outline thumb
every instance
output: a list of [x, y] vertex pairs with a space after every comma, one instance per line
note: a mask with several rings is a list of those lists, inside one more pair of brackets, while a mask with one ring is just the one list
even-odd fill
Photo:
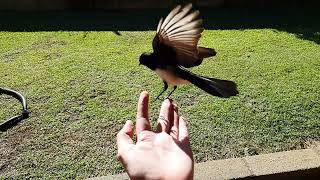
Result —
[[117, 135], [117, 139], [118, 155], [121, 151], [126, 150], [133, 146], [133, 139], [132, 141], [133, 133], [133, 122], [129, 120], [128, 120], [123, 127], [118, 133]]

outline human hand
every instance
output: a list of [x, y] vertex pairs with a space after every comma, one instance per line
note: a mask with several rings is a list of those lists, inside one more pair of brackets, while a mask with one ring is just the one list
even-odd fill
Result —
[[158, 121], [157, 122], [157, 132], [152, 132], [150, 122], [148, 116], [148, 108], [149, 96], [147, 92], [141, 92], [138, 104], [136, 126], [137, 142], [135, 145], [132, 139], [134, 134], [133, 130], [134, 126], [132, 121], [127, 121], [123, 127], [117, 135], [117, 139], [118, 153], [117, 157], [124, 167], [130, 178], [131, 179], [167, 179], [178, 180], [193, 179], [193, 172], [194, 164], [193, 157], [189, 142], [188, 131], [186, 122], [178, 114], [178, 110], [177, 106], [167, 99], [162, 104]]

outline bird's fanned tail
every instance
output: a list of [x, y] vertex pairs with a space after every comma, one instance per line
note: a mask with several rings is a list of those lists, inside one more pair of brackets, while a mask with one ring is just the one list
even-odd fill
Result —
[[227, 80], [223, 80], [212, 78], [197, 75], [183, 68], [179, 67], [178, 73], [185, 79], [199, 88], [212, 95], [215, 96], [226, 98], [233, 96], [235, 96], [240, 92], [238, 92], [236, 83]]

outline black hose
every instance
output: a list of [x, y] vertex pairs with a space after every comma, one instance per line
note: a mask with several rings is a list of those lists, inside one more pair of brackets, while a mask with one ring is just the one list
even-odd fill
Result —
[[27, 102], [24, 96], [20, 93], [16, 91], [3, 88], [0, 88], [0, 95], [2, 94], [6, 94], [11, 96], [19, 100], [22, 105], [22, 110], [21, 114], [8, 119], [8, 120], [3, 123], [0, 124], [0, 131], [5, 131], [10, 128], [17, 124], [24, 119], [28, 118], [29, 116], [29, 112], [27, 108]]

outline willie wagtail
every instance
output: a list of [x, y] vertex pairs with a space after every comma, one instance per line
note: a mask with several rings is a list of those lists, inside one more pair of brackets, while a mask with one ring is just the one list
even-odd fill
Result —
[[189, 4], [183, 7], [179, 5], [172, 10], [165, 19], [161, 18], [157, 27], [157, 31], [152, 43], [153, 49], [153, 53], [144, 53], [141, 55], [139, 60], [141, 64], [146, 66], [157, 73], [162, 78], [164, 85], [164, 90], [157, 96], [156, 100], [167, 90], [168, 84], [173, 86], [174, 88], [169, 94], [167, 98], [174, 92], [179, 84], [191, 83], [210, 94], [214, 96], [227, 98], [228, 97], [237, 95], [238, 93], [235, 83], [231, 81], [212, 78], [197, 75], [186, 69], [192, 67], [200, 65], [204, 58], [215, 56], [216, 54], [215, 50], [210, 48], [198, 47], [197, 45], [203, 30], [202, 21], [199, 17], [199, 11], [191, 12], [192, 4]]

